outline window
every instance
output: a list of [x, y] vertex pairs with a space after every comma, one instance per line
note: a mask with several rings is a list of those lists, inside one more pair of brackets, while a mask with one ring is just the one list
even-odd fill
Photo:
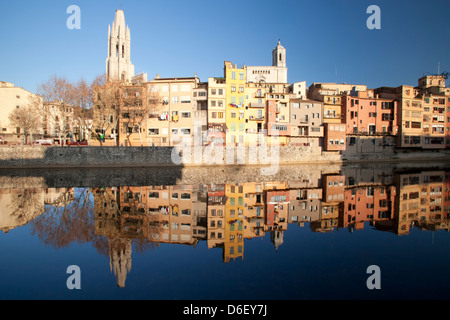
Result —
[[234, 81], [236, 78], [236, 72], [233, 71], [231, 74], [231, 77]]
[[181, 128], [180, 131], [182, 135], [190, 135], [191, 133], [191, 129], [189, 128]]
[[178, 103], [178, 96], [172, 96], [172, 103]]
[[287, 131], [287, 126], [285, 125], [273, 125], [272, 128], [272, 130], [277, 131]]
[[191, 197], [189, 193], [181, 193], [181, 195], [180, 199], [190, 199]]
[[181, 103], [190, 103], [191, 101], [191, 97], [189, 96], [181, 96]]
[[181, 113], [181, 117], [184, 118], [189, 118], [191, 117], [191, 113], [187, 111], [182, 111]]
[[180, 91], [189, 91], [191, 90], [191, 86], [188, 84], [184, 84], [180, 86]]
[[159, 133], [159, 129], [157, 128], [149, 128], [148, 130], [148, 134], [151, 135], [158, 135]]
[[239, 80], [244, 80], [244, 74], [245, 73], [241, 72], [239, 74]]

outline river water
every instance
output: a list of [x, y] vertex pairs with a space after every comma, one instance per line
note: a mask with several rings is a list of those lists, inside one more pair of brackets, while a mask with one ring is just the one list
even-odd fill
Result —
[[217, 175], [197, 169], [156, 169], [134, 168], [125, 169], [12, 170], [0, 171], [0, 250], [2, 257], [0, 267], [0, 299], [59, 299], [250, 300], [371, 299], [450, 299], [450, 170], [446, 164], [412, 163], [401, 165], [385, 164], [375, 165], [287, 167], [274, 176], [245, 175], [253, 168], [241, 168], [230, 171], [219, 169]]

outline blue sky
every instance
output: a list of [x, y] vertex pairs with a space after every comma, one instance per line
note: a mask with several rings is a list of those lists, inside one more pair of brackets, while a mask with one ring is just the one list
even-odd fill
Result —
[[[329, 82], [365, 84], [372, 88], [383, 86], [416, 85], [418, 78], [425, 74], [436, 73], [440, 63], [440, 71], [450, 71], [450, 26], [448, 18], [450, 0], [437, 1], [393, 0], [389, 1], [363, 0], [276, 1], [236, 0], [229, 1], [207, 0], [176, 1], [100, 0], [93, 1], [81, 0], [12, 1], [0, 0], [0, 26], [3, 30], [0, 54], [0, 81], [8, 81], [34, 92], [37, 86], [55, 74], [75, 81], [81, 78], [90, 81], [105, 71], [108, 25], [113, 23], [116, 8], [124, 10], [126, 22], [131, 30], [131, 57], [136, 73], [147, 72], [149, 80], [159, 73], [163, 77], [181, 77], [198, 75], [203, 82], [210, 76], [223, 76], [223, 62], [227, 60], [239, 65], [271, 65], [271, 53], [279, 38], [287, 51], [288, 82], [306, 81], [308, 86], [314, 82]], [[69, 30], [65, 24], [70, 15], [65, 12], [72, 3], [81, 8], [81, 30]], [[381, 8], [381, 30], [369, 30], [365, 24], [370, 15], [365, 11], [373, 3]]]

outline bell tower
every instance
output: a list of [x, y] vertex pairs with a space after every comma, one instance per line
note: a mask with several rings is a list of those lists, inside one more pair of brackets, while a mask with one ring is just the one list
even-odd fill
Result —
[[278, 42], [277, 46], [272, 52], [272, 57], [273, 63], [272, 61], [272, 66], [281, 67], [286, 67], [286, 49], [280, 44], [280, 40], [278, 40]]
[[112, 27], [108, 25], [108, 55], [106, 61], [106, 78], [108, 81], [113, 80], [120, 80], [128, 83], [134, 75], [134, 66], [131, 62], [130, 45], [131, 40], [129, 27], [125, 23], [124, 11], [120, 10], [116, 10], [115, 17]]

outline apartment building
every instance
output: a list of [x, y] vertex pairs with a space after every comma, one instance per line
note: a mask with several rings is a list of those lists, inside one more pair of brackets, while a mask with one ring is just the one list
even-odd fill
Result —
[[367, 86], [365, 85], [340, 84], [334, 83], [314, 83], [310, 85], [307, 95], [309, 99], [323, 102], [323, 115], [324, 123], [342, 123], [341, 114], [341, 95], [348, 94], [346, 95], [354, 94], [360, 91], [367, 91]]
[[208, 108], [208, 83], [206, 82], [200, 83], [193, 89], [193, 97], [192, 101], [193, 105], [193, 119], [194, 145], [203, 145], [207, 143], [208, 137]]
[[306, 223], [320, 220], [320, 215], [322, 208], [322, 195], [323, 191], [322, 188], [295, 188], [289, 190], [289, 200], [288, 223], [295, 223], [302, 227]]
[[208, 80], [208, 98], [207, 102], [208, 110], [207, 108], [208, 114], [207, 120], [208, 122], [208, 143], [215, 145], [221, 146], [225, 146], [226, 133], [227, 129], [226, 122], [226, 83], [225, 78], [214, 77], [210, 77]]
[[396, 186], [398, 190], [398, 195], [396, 203], [396, 215], [397, 227], [395, 231], [400, 235], [409, 234], [410, 229], [415, 225], [421, 228], [431, 230], [436, 230], [441, 228], [448, 229], [447, 212], [444, 206], [445, 196], [445, 179], [446, 173], [443, 171], [428, 171], [430, 172], [410, 173], [401, 174], [396, 177]]
[[[31, 104], [34, 98], [42, 100], [35, 94], [13, 84], [8, 82], [0, 81], [0, 106], [2, 111], [0, 117], [0, 143], [22, 143], [23, 133], [20, 127], [11, 126], [9, 119], [9, 115], [16, 109], [23, 108]], [[41, 129], [38, 133], [38, 135], [42, 133]]]
[[282, 83], [274, 83], [265, 85], [269, 92], [266, 95], [267, 106], [266, 111], [268, 144], [277, 143], [281, 146], [285, 146], [289, 145], [289, 138], [291, 130], [290, 113], [290, 109], [289, 105], [290, 97], [289, 86]]
[[226, 202], [225, 191], [225, 184], [214, 184], [208, 185], [207, 214], [207, 245], [209, 249], [212, 248], [222, 246], [225, 240], [225, 206]]
[[355, 229], [363, 229], [366, 222], [370, 222], [371, 224], [380, 223], [380, 221], [391, 221], [394, 217], [393, 203], [394, 203], [396, 194], [395, 187], [391, 186], [369, 185], [356, 187], [346, 189], [344, 193], [343, 211], [340, 220], [340, 227]]
[[[168, 78], [157, 77], [146, 84], [147, 91], [152, 92], [161, 100], [161, 106], [157, 109], [151, 112], [147, 122], [146, 143], [147, 146], [171, 146], [194, 143], [194, 120], [198, 119], [199, 125], [206, 130], [206, 126], [204, 126], [206, 116], [206, 110], [203, 110], [205, 101], [204, 96], [198, 96], [199, 92], [205, 93], [205, 87], [198, 89], [200, 81], [198, 77]], [[197, 92], [196, 100], [194, 102], [194, 92]]]
[[345, 123], [340, 124], [328, 123], [324, 123], [324, 128], [323, 151], [342, 151], [346, 150], [346, 144], [347, 138], [346, 131], [346, 127]]
[[383, 98], [395, 99], [398, 103], [398, 123], [400, 138], [397, 145], [403, 148], [444, 149], [446, 146], [447, 127], [448, 119], [447, 115], [448, 111], [448, 97], [450, 94], [450, 89], [445, 88], [445, 79], [441, 77], [426, 76], [419, 79], [419, 87], [415, 87], [403, 85], [396, 88], [388, 88], [384, 87], [375, 89], [375, 94]]
[[242, 259], [244, 254], [244, 227], [243, 229], [244, 219], [244, 189], [243, 185], [237, 184], [227, 184], [225, 187], [226, 204], [225, 205], [225, 238], [223, 248], [224, 246], [224, 262], [228, 262], [240, 258]]
[[257, 145], [262, 142], [259, 141], [260, 135], [266, 135], [266, 118], [267, 110], [266, 112], [267, 101], [266, 97], [269, 90], [265, 84], [257, 83], [253, 83], [251, 82], [246, 84], [246, 92], [247, 104], [245, 114], [246, 128], [246, 132], [249, 145]]
[[343, 121], [346, 125], [346, 131], [347, 135], [398, 135], [398, 128], [397, 124], [398, 114], [397, 102], [393, 99], [385, 99], [370, 97], [374, 94], [369, 95], [367, 91], [360, 91], [353, 95], [348, 95], [346, 94], [342, 96], [342, 117]]
[[245, 116], [245, 107], [246, 103], [245, 86], [246, 82], [245, 77], [246, 71], [245, 67], [239, 68], [228, 61], [224, 61], [224, 73], [226, 84], [226, 101], [225, 105], [226, 113], [225, 117], [227, 130], [226, 137], [226, 145], [237, 145], [244, 146], [246, 142], [245, 135], [246, 137], [245, 130], [246, 125]]
[[289, 134], [290, 140], [289, 145], [294, 146], [311, 146], [318, 147], [321, 145], [320, 140], [322, 140], [324, 136], [323, 117], [323, 103], [318, 101], [308, 100], [296, 99], [290, 99], [289, 103], [290, 119], [290, 130]]

